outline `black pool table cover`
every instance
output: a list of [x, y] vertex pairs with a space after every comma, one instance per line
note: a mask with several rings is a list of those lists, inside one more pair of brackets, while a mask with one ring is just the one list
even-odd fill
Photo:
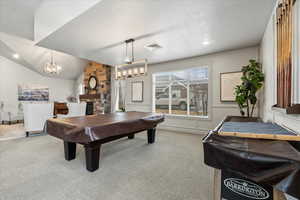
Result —
[[204, 162], [208, 165], [215, 168], [223, 170], [232, 171], [244, 177], [261, 184], [267, 184], [271, 185], [278, 190], [286, 193], [298, 198], [300, 197], [300, 152], [287, 141], [255, 139], [242, 138], [218, 135], [217, 133], [211, 132], [203, 139], [204, 155]]

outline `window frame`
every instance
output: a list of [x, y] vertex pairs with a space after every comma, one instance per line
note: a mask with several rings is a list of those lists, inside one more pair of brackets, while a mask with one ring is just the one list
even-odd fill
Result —
[[[172, 109], [170, 105], [172, 105], [172, 99], [170, 95], [172, 95], [172, 92], [169, 88], [169, 106], [168, 104], [169, 113], [164, 113], [164, 115], [170, 117], [174, 117], [196, 119], [211, 120], [212, 113], [210, 112], [212, 111], [211, 106], [211, 93], [212, 93], [211, 89], [212, 85], [211, 76], [211, 68], [209, 64], [203, 64], [205, 65], [193, 66], [189, 67], [179, 68], [175, 70], [169, 70], [158, 72], [156, 72], [152, 73], [152, 112], [156, 114], [156, 78], [157, 74], [163, 73], [167, 73], [178, 72], [187, 70], [195, 68], [207, 68], [208, 72], [208, 87], [207, 100], [208, 98], [207, 107], [207, 115], [205, 116], [190, 115], [189, 110], [190, 112], [190, 103], [191, 102], [187, 101], [187, 114], [186, 115], [180, 114], [171, 114], [171, 109]], [[189, 87], [187, 87], [187, 97], [185, 98], [189, 99]]]

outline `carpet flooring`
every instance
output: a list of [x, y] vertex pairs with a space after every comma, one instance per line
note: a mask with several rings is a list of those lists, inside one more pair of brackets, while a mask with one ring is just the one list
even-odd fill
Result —
[[24, 138], [0, 142], [0, 200], [123, 200], [212, 200], [212, 194], [213, 170], [203, 164], [203, 152], [200, 135], [183, 134], [158, 130], [156, 143], [148, 146], [145, 133], [137, 134], [134, 140], [123, 139], [103, 145], [101, 150], [100, 169], [92, 173], [88, 172], [85, 168], [85, 161], [84, 150], [81, 145], [77, 145], [76, 159], [71, 161], [65, 161], [62, 141], [47, 135], [35, 137]]

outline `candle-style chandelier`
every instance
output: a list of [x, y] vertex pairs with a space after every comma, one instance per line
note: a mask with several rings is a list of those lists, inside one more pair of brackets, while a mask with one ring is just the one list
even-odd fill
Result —
[[60, 74], [60, 73], [62, 69], [62, 67], [56, 63], [54, 61], [53, 57], [53, 53], [51, 50], [51, 58], [50, 62], [47, 62], [44, 67], [44, 72], [50, 74]]
[[[147, 59], [146, 59], [135, 61], [134, 54], [134, 39], [129, 39], [125, 41], [126, 49], [126, 55], [124, 60], [124, 64], [119, 65], [115, 66], [115, 77], [117, 80], [119, 79], [134, 78], [132, 77], [144, 76], [147, 74], [147, 70], [148, 64]], [[129, 55], [128, 50], [128, 46], [131, 45], [131, 58]]]

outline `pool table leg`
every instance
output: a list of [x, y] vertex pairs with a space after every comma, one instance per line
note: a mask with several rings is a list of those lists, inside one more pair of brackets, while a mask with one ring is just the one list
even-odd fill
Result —
[[83, 146], [85, 147], [86, 163], [86, 169], [91, 172], [92, 172], [98, 169], [99, 168], [100, 150], [101, 144], [97, 144], [99, 145], [88, 146], [90, 145]]
[[65, 160], [69, 161], [75, 159], [76, 155], [76, 143], [68, 142], [64, 141], [64, 146]]
[[148, 138], [148, 144], [151, 144], [155, 142], [155, 136], [156, 130], [154, 127], [153, 129], [149, 129], [147, 132]]
[[133, 134], [131, 135], [130, 136], [129, 134], [128, 139], [134, 139], [135, 135]]

